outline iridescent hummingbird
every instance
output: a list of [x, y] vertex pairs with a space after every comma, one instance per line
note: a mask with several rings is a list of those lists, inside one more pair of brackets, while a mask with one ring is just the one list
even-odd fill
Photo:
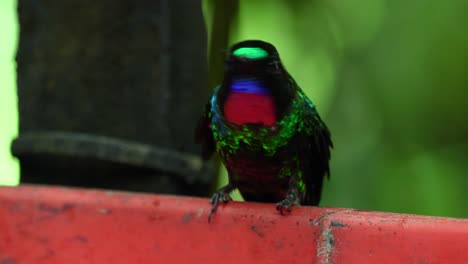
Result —
[[214, 193], [211, 199], [212, 207], [208, 220], [217, 209], [219, 202], [227, 202], [231, 200], [229, 193], [237, 187], [246, 201], [275, 202], [277, 210], [282, 214], [290, 211], [293, 205], [318, 205], [321, 195], [322, 184], [324, 176], [329, 174], [330, 149], [333, 147], [329, 130], [320, 117], [315, 106], [285, 69], [274, 46], [266, 42], [255, 40], [248, 40], [236, 44], [231, 47], [225, 61], [225, 69], [223, 81], [215, 90], [206, 106], [205, 111], [196, 128], [196, 139], [202, 146], [203, 158], [208, 159], [216, 151], [227, 169], [229, 178], [229, 183]]

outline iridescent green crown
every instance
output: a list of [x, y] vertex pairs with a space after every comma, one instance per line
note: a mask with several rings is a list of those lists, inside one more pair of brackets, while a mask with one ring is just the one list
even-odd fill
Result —
[[233, 51], [233, 55], [237, 57], [243, 57], [254, 60], [266, 58], [269, 55], [267, 51], [261, 48], [257, 47], [242, 47]]

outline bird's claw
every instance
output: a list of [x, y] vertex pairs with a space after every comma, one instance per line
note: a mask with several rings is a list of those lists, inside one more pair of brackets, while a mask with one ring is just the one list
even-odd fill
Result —
[[286, 211], [287, 213], [291, 212], [292, 205], [295, 204], [289, 199], [287, 198], [282, 201], [277, 203], [276, 205], [276, 209], [280, 212], [281, 215], [285, 215]]
[[224, 203], [226, 203], [230, 201], [232, 201], [232, 199], [228, 193], [222, 192], [216, 192], [212, 197], [210, 201], [210, 203], [214, 205], [215, 204], [219, 203], [220, 201]]
[[229, 194], [230, 190], [227, 190], [223, 188], [214, 193], [211, 199], [210, 198], [210, 203], [213, 205], [209, 214], [208, 218], [208, 222], [210, 223], [211, 217], [215, 211], [216, 211], [219, 204], [219, 202], [228, 203], [226, 202], [232, 201], [232, 199]]
[[284, 215], [287, 211], [287, 213], [291, 212], [292, 206], [295, 205], [299, 205], [298, 193], [297, 189], [293, 188], [289, 190], [289, 192], [285, 199], [281, 201], [276, 204], [276, 209], [281, 213], [279, 214]]

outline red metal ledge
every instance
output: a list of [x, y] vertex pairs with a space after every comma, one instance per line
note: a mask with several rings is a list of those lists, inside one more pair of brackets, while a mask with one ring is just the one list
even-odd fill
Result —
[[23, 186], [19, 187], [0, 187], [0, 264], [47, 263], [113, 263], [305, 263], [468, 263], [468, 220], [358, 211], [357, 210], [307, 207], [295, 208], [290, 215], [282, 216], [277, 213], [272, 204], [246, 203], [232, 203], [220, 207], [209, 225], [206, 218], [210, 208], [208, 199], [172, 196], [168, 196], [50, 187]]

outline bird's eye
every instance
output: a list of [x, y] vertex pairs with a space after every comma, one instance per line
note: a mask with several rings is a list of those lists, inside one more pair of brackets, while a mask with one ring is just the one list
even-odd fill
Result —
[[267, 64], [268, 72], [271, 74], [280, 74], [282, 73], [281, 68], [280, 62], [276, 60], [273, 61]]
[[276, 61], [276, 60], [272, 62], [271, 65], [274, 70], [280, 70], [280, 65], [279, 61]]

